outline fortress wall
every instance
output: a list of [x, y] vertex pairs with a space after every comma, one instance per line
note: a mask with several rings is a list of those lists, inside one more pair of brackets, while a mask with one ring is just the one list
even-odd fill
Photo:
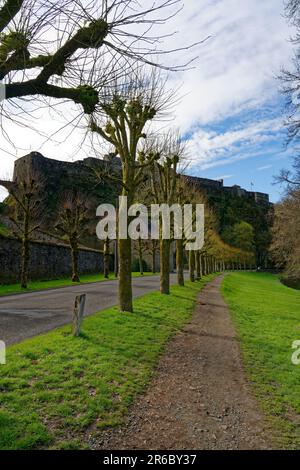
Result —
[[[71, 253], [68, 246], [37, 242], [30, 243], [31, 251], [29, 270], [29, 278], [32, 280], [48, 280], [63, 277], [67, 277], [71, 275]], [[19, 281], [19, 277], [21, 258], [21, 242], [12, 238], [7, 238], [0, 235], [0, 283], [15, 283]], [[99, 251], [87, 249], [80, 249], [79, 254], [79, 274], [91, 274], [103, 272], [103, 254]]]
[[[45, 181], [47, 187], [47, 191], [54, 197], [57, 190], [63, 187], [75, 187], [79, 189], [88, 181], [93, 174], [93, 169], [102, 169], [108, 166], [118, 171], [121, 171], [121, 163], [119, 157], [109, 158], [107, 155], [103, 160], [92, 157], [89, 157], [81, 161], [69, 162], [46, 158], [38, 152], [31, 152], [31, 153], [19, 159], [15, 162], [14, 181], [18, 181], [22, 168], [26, 167], [37, 171]], [[228, 187], [224, 185], [224, 181], [185, 175], [184, 180], [207, 193], [217, 191], [231, 194], [235, 196], [251, 198], [258, 204], [269, 204], [269, 198], [268, 194], [248, 191], [236, 185]], [[101, 192], [99, 186], [99, 194]], [[107, 181], [108, 184], [112, 182]]]

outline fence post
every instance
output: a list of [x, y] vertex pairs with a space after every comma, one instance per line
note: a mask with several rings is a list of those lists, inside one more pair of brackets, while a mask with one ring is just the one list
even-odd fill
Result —
[[86, 298], [86, 294], [82, 294], [77, 296], [76, 295], [75, 301], [73, 317], [73, 336], [79, 337], [80, 333], [82, 320], [84, 313], [85, 304]]

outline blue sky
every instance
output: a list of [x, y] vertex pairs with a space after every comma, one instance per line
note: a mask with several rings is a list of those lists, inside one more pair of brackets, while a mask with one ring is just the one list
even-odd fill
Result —
[[[209, 36], [208, 40], [189, 51], [178, 52], [175, 56], [163, 56], [172, 63], [182, 64], [197, 55], [193, 68], [182, 73], [170, 74], [170, 87], [179, 88], [181, 99], [173, 114], [172, 126], [179, 128], [187, 141], [187, 148], [190, 161], [189, 174], [211, 178], [224, 178], [226, 185], [239, 185], [250, 190], [252, 181], [255, 190], [269, 193], [274, 203], [280, 198], [280, 188], [272, 184], [273, 178], [282, 168], [289, 166], [293, 148], [285, 149], [285, 132], [283, 124], [283, 99], [279, 92], [280, 83], [275, 77], [283, 66], [290, 66], [293, 53], [293, 48], [289, 40], [293, 33], [283, 15], [284, 0], [188, 0], [180, 13], [160, 29], [159, 34], [178, 32], [165, 40], [165, 49], [176, 49], [200, 41]], [[89, 143], [82, 141], [86, 130], [78, 129], [70, 134], [70, 130], [63, 128], [66, 115], [69, 121], [79, 113], [75, 105], [69, 103], [59, 108], [60, 114], [44, 109], [37, 110], [33, 116], [35, 131], [20, 127], [11, 122], [5, 123], [5, 130], [10, 136], [12, 142], [1, 139], [0, 154], [1, 160], [0, 177], [11, 176], [15, 159], [33, 150], [42, 152], [46, 157], [72, 161], [90, 156], [101, 156], [101, 149], [95, 154]], [[0, 188], [0, 200], [5, 194]], [[153, 0], [143, 0], [143, 4]]]
[[[269, 193], [271, 201], [275, 202], [281, 197], [282, 188], [274, 183], [274, 175], [278, 175], [282, 167], [290, 167], [290, 158], [293, 149], [288, 147], [286, 143], [286, 132], [282, 124], [282, 115], [284, 108], [283, 98], [279, 95], [276, 100], [269, 102], [257, 109], [245, 110], [237, 115], [206, 126], [200, 126], [202, 136], [204, 131], [209, 137], [211, 145], [201, 165], [192, 165], [191, 171], [195, 175], [215, 179], [223, 179], [226, 186], [237, 184], [249, 190]], [[196, 152], [205, 152], [203, 141], [200, 136], [198, 145], [201, 149]], [[187, 133], [185, 138], [195, 140], [195, 133]], [[193, 146], [198, 146], [193, 141]]]
[[293, 51], [290, 39], [294, 32], [284, 17], [284, 2], [280, 0], [205, 0], [196, 2], [192, 0], [187, 7], [188, 25], [187, 40], [202, 32], [202, 37], [211, 36], [202, 46], [199, 67], [191, 73], [186, 74], [183, 88], [186, 95], [177, 115], [187, 141], [191, 160], [190, 171], [195, 175], [216, 179], [224, 178], [224, 185], [239, 185], [245, 188], [255, 190], [269, 193], [271, 201], [276, 202], [281, 196], [282, 188], [273, 185], [273, 177], [284, 167], [289, 167], [293, 148], [286, 148], [286, 131], [284, 127], [284, 100], [280, 92], [280, 81], [276, 78], [283, 67], [290, 67]]

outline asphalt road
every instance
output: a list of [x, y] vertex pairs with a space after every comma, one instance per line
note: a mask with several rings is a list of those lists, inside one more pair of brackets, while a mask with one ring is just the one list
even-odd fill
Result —
[[[97, 283], [85, 284], [81, 285], [28, 293], [11, 295], [0, 298], [0, 339], [8, 345], [20, 342], [23, 340], [51, 330], [56, 327], [72, 322], [72, 317], [74, 302], [76, 295], [83, 293], [87, 294], [85, 310], [85, 315], [90, 315], [100, 310], [108, 308], [117, 304], [118, 300], [118, 282], [114, 280]], [[159, 289], [159, 276], [147, 276], [143, 277], [133, 278], [133, 294], [135, 298], [145, 294]], [[176, 274], [171, 274], [171, 283], [176, 283]]]

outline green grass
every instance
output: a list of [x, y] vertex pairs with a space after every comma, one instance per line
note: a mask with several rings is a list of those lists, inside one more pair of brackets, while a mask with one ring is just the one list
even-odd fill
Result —
[[0, 235], [7, 236], [11, 233], [10, 232], [7, 226], [1, 223], [0, 224]]
[[78, 338], [72, 337], [69, 325], [10, 347], [7, 352], [7, 364], [0, 367], [0, 449], [30, 449], [38, 447], [63, 448], [81, 448], [85, 446], [85, 437], [90, 431], [99, 432], [106, 427], [119, 425], [136, 395], [143, 390], [149, 381], [155, 365], [168, 339], [189, 320], [192, 314], [195, 300], [200, 290], [207, 281], [214, 277], [210, 276], [195, 284], [187, 283], [184, 288], [176, 286], [171, 288], [172, 296], [163, 296], [157, 292], [145, 295], [134, 302], [134, 314], [120, 314], [116, 307], [106, 310], [86, 318], [83, 324], [82, 335]]
[[[10, 294], [31, 292], [29, 291], [44, 290], [69, 286], [79, 285], [83, 283], [89, 283], [106, 281], [103, 274], [96, 274], [92, 275], [81, 275], [80, 277], [81, 283], [72, 282], [69, 278], [63, 278], [45, 281], [33, 281], [28, 283], [28, 288], [24, 289], [18, 284], [0, 284], [0, 296], [4, 296]], [[132, 277], [139, 277], [141, 273], [136, 272], [132, 273]], [[110, 280], [115, 280], [114, 274], [110, 274]], [[151, 273], [144, 273], [144, 276], [154, 275]]]
[[300, 340], [300, 292], [287, 287], [281, 284], [277, 276], [263, 273], [235, 273], [227, 276], [224, 280], [222, 288], [223, 295], [230, 307], [235, 325], [239, 336], [246, 369], [256, 395], [261, 403], [270, 424], [275, 432], [275, 439], [278, 446], [285, 448], [300, 449], [300, 366], [292, 365], [291, 358], [293, 352], [292, 343], [296, 340]]

